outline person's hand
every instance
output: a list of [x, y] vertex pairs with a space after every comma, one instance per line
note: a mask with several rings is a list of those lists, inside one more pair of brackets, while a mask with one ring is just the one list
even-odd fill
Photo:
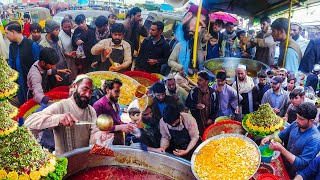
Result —
[[158, 64], [158, 60], [156, 59], [148, 59], [147, 62], [151, 65], [153, 65]]
[[164, 148], [155, 148], [151, 150], [157, 152], [161, 153], [165, 153], [165, 152]]
[[198, 103], [196, 107], [198, 110], [204, 109], [205, 107], [205, 105], [201, 103]]
[[70, 74], [71, 72], [71, 70], [67, 69], [59, 69], [58, 72], [61, 73], [66, 74]]
[[125, 124], [121, 125], [118, 125], [121, 131], [127, 133], [131, 132], [135, 129], [134, 128], [131, 124]]
[[270, 136], [268, 136], [263, 139], [262, 140], [260, 144], [262, 145], [260, 146], [263, 146], [270, 141]]
[[122, 69], [120, 64], [116, 64], [112, 65], [109, 69], [109, 71], [117, 72], [121, 70]]
[[209, 119], [208, 119], [206, 123], [206, 125], [210, 125], [213, 124], [213, 120]]
[[203, 42], [208, 42], [210, 39], [211, 38], [213, 37], [209, 34], [211, 33], [206, 33], [203, 39], [205, 41]]
[[104, 49], [103, 56], [103, 57], [108, 58], [109, 58], [112, 52], [112, 48], [107, 47]]
[[281, 146], [283, 145], [278, 142], [271, 140], [271, 142], [269, 148], [272, 150], [282, 152], [284, 148], [285, 147]]
[[235, 113], [235, 114], [239, 114], [240, 113], [240, 109], [238, 108], [236, 108]]
[[245, 37], [241, 38], [240, 42], [244, 44], [246, 44], [251, 41], [249, 40], [252, 38], [248, 37]]
[[47, 104], [51, 104], [55, 102], [53, 100], [49, 100], [47, 103]]
[[78, 41], [77, 39], [76, 45], [78, 46], [84, 43], [80, 38]]
[[286, 123], [288, 119], [287, 118], [287, 117], [284, 117], [282, 118]]
[[76, 51], [72, 51], [70, 52], [65, 52], [65, 56], [72, 58], [75, 58], [76, 56]]
[[234, 44], [234, 40], [230, 39], [229, 42], [231, 46]]
[[273, 108], [273, 110], [276, 114], [280, 113], [280, 110], [276, 108]]
[[92, 68], [96, 68], [96, 67], [98, 63], [99, 62], [93, 62], [91, 65]]
[[64, 80], [63, 79], [61, 76], [57, 75], [55, 75], [55, 77], [56, 81], [60, 82]]
[[67, 113], [63, 114], [61, 117], [60, 115], [59, 123], [63, 125], [64, 126], [73, 126], [77, 121], [78, 123], [78, 121], [74, 115], [70, 113]]
[[189, 151], [183, 150], [175, 149], [173, 152], [174, 155], [182, 157], [180, 156], [182, 156], [186, 155], [188, 152]]

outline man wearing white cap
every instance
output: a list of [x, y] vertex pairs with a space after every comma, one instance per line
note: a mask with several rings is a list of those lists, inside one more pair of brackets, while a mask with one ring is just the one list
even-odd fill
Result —
[[[254, 86], [254, 83], [252, 78], [247, 75], [247, 69], [245, 65], [239, 64], [237, 68], [237, 79], [233, 84], [232, 87], [237, 90], [238, 89], [239, 94], [243, 97], [243, 100], [241, 102], [242, 110], [242, 114], [244, 115], [254, 111], [253, 110], [252, 91], [252, 90]], [[238, 86], [237, 88], [236, 82], [237, 81], [238, 81]]]
[[297, 41], [296, 42], [300, 47], [302, 54], [303, 56], [304, 54], [304, 53], [308, 45], [310, 40], [306, 39], [305, 38], [301, 36], [301, 32], [303, 31], [303, 26], [301, 24], [294, 22], [292, 22], [291, 25], [290, 30], [290, 34], [293, 40]]

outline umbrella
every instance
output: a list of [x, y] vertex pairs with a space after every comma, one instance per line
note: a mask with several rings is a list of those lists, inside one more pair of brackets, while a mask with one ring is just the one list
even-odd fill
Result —
[[219, 19], [225, 22], [225, 23], [227, 22], [231, 22], [235, 24], [238, 24], [238, 22], [237, 18], [236, 18], [232, 15], [228, 13], [222, 12], [214, 12], [216, 13], [212, 13], [209, 15], [210, 19], [211, 20], [215, 20]]

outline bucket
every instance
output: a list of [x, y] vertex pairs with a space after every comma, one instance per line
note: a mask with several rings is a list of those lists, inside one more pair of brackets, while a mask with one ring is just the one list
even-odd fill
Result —
[[260, 151], [261, 155], [261, 162], [268, 163], [270, 163], [274, 154], [274, 151], [269, 148], [269, 144], [265, 144], [264, 146], [259, 146]]

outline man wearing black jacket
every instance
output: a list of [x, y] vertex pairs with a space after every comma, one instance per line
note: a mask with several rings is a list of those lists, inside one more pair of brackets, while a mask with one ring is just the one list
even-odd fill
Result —
[[78, 26], [75, 30], [72, 39], [72, 44], [77, 50], [78, 46], [82, 45], [85, 56], [85, 58], [81, 58], [81, 61], [78, 61], [78, 65], [81, 66], [79, 74], [84, 73], [86, 73], [93, 70], [94, 69], [90, 67], [92, 63], [97, 61], [100, 56], [96, 56], [92, 55], [91, 50], [92, 47], [97, 43], [96, 34], [96, 30], [86, 24], [86, 20], [84, 14], [80, 14], [76, 16], [75, 21]]
[[164, 25], [162, 22], [158, 21], [157, 22], [153, 22], [151, 27], [150, 30], [150, 37], [144, 39], [143, 43], [142, 43], [136, 64], [137, 64], [137, 69], [141, 70], [142, 71], [150, 73], [160, 73], [160, 70], [162, 65], [167, 63], [170, 55], [170, 47], [168, 43], [167, 43], [162, 35], [163, 29], [164, 29]]

